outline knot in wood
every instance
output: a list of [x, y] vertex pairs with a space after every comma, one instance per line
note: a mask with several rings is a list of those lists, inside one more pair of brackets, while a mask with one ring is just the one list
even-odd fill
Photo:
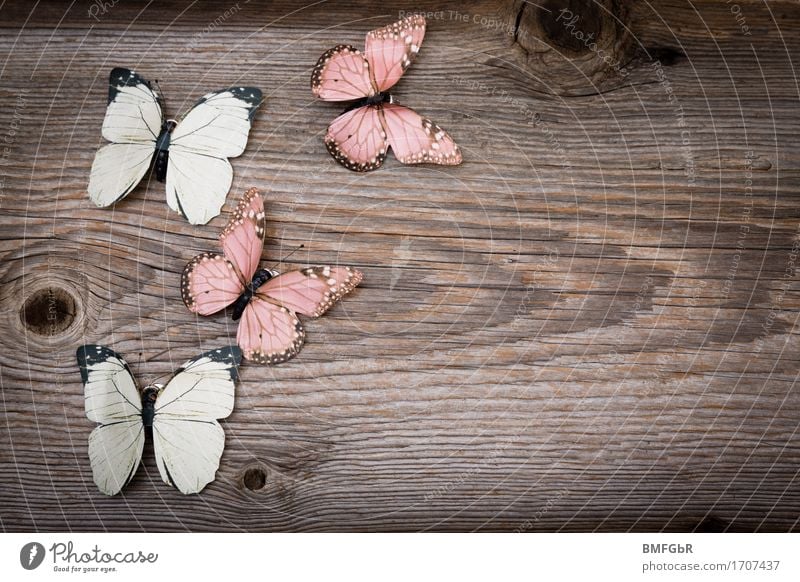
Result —
[[26, 329], [40, 336], [53, 336], [61, 334], [71, 326], [75, 320], [77, 311], [75, 298], [68, 292], [61, 288], [51, 286], [39, 289], [26, 299], [20, 311], [20, 318]]
[[242, 476], [242, 484], [247, 490], [256, 491], [263, 489], [266, 484], [267, 476], [264, 468], [258, 466], [250, 467], [245, 470]]
[[514, 5], [515, 10], [512, 14], [515, 43], [522, 49], [523, 70], [527, 69], [533, 78], [545, 84], [542, 89], [557, 95], [585, 95], [598, 94], [623, 84], [629, 72], [626, 67], [629, 60], [630, 36], [627, 25], [627, 11], [625, 3], [618, 0], [548, 0], [539, 6], [523, 1]]

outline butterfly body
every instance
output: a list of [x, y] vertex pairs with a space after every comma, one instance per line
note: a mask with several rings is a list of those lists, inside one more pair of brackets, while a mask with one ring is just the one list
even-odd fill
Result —
[[116, 203], [132, 191], [143, 179], [151, 167], [156, 178], [166, 184], [166, 197], [169, 207], [180, 213], [192, 224], [205, 224], [220, 212], [232, 182], [233, 168], [228, 160], [242, 154], [246, 146], [253, 117], [262, 100], [262, 91], [253, 87], [233, 87], [205, 94], [178, 122], [164, 118], [162, 98], [150, 82], [129, 69], [119, 67], [113, 69], [109, 77], [109, 99], [101, 133], [109, 143], [99, 149], [93, 162], [88, 187], [89, 198], [98, 206], [104, 207]]
[[305, 339], [305, 331], [297, 313], [315, 318], [320, 316], [345, 295], [354, 289], [362, 279], [361, 273], [349, 267], [318, 266], [281, 273], [267, 269], [258, 269], [263, 246], [266, 221], [262, 197], [256, 188], [251, 188], [245, 194], [220, 236], [223, 254], [208, 252], [198, 255], [187, 264], [181, 278], [181, 292], [184, 303], [194, 313], [207, 316], [233, 306], [233, 319], [238, 321], [237, 341], [247, 359], [266, 364], [277, 364], [288, 360], [298, 353]]
[[395, 103], [393, 96], [387, 92], [381, 92], [376, 94], [359, 100], [348, 106], [343, 113], [345, 113], [362, 107], [377, 106], [387, 103]]
[[154, 155], [155, 160], [154, 169], [158, 182], [165, 182], [167, 174], [169, 155], [170, 135], [178, 123], [173, 120], [166, 120], [163, 124], [160, 132], [156, 141], [156, 151]]
[[399, 80], [418, 52], [425, 33], [426, 22], [423, 16], [415, 15], [367, 34], [364, 54], [350, 45], [339, 45], [325, 52], [312, 72], [311, 87], [313, 94], [324, 101], [337, 102], [353, 102], [329, 125], [324, 142], [331, 156], [348, 169], [359, 172], [371, 171], [381, 166], [390, 148], [402, 164], [432, 163], [442, 165], [456, 165], [462, 162], [460, 149], [451, 137], [436, 124], [407, 107], [399, 105], [388, 92]]
[[248, 304], [254, 296], [257, 290], [265, 283], [274, 277], [279, 276], [278, 272], [266, 269], [259, 269], [253, 276], [252, 280], [247, 286], [245, 290], [237, 299], [232, 308], [232, 321], [238, 321], [243, 313]]
[[152, 429], [155, 414], [155, 405], [158, 395], [163, 389], [163, 385], [154, 384], [146, 387], [142, 393], [142, 418], [144, 427]]
[[146, 439], [152, 439], [157, 465], [163, 481], [186, 494], [197, 493], [214, 480], [224, 446], [225, 434], [217, 420], [227, 417], [233, 410], [234, 389], [242, 354], [238, 347], [227, 347], [208, 351], [184, 363], [165, 386], [153, 384], [139, 392], [131, 371], [122, 356], [107, 347], [96, 345], [86, 345], [78, 348], [76, 355], [84, 386], [84, 400], [87, 418], [99, 425], [90, 433], [88, 451], [95, 483], [103, 494], [115, 495], [132, 479], [141, 460]]

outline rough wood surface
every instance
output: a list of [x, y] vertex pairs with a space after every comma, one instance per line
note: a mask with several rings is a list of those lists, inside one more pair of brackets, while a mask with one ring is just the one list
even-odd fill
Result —
[[[794, 69], [800, 61], [800, 8], [795, 1], [718, 1], [478, 2], [420, 3], [413, 8], [433, 12], [419, 58], [396, 89], [396, 96], [445, 127], [461, 144], [466, 162], [458, 168], [402, 167], [390, 157], [383, 169], [366, 175], [351, 174], [329, 159], [321, 135], [341, 108], [311, 99], [310, 70], [323, 50], [343, 41], [361, 46], [366, 31], [394, 20], [407, 3], [350, 1], [333, 3], [243, 2], [4, 3], [0, 9], [0, 134], [2, 141], [0, 340], [0, 525], [3, 530], [303, 530], [504, 530], [684, 530], [783, 531], [797, 529], [800, 510], [800, 395], [797, 391], [800, 216], [799, 88]], [[307, 322], [308, 342], [297, 359], [276, 367], [244, 366], [218, 479], [200, 495], [185, 497], [160, 482], [151, 450], [134, 481], [119, 498], [102, 497], [91, 482], [82, 389], [73, 353], [81, 342], [104, 343], [125, 354], [142, 383], [168, 373], [190, 356], [233, 340], [236, 328], [225, 317], [196, 318], [185, 309], [179, 295], [179, 272], [194, 254], [212, 248], [226, 215], [195, 228], [167, 209], [162, 184], [139, 187], [112, 210], [94, 209], [85, 192], [89, 169], [99, 144], [109, 68], [126, 65], [159, 82], [173, 117], [206, 90], [246, 83], [262, 87], [266, 97], [244, 155], [237, 159], [228, 210], [249, 185], [268, 191], [267, 263], [305, 244], [286, 264], [341, 263], [364, 270], [363, 285], [322, 319]]]

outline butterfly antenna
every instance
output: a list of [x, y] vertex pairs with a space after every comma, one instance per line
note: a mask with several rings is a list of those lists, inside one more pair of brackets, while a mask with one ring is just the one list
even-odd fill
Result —
[[155, 85], [158, 99], [162, 108], [162, 115], [165, 115], [166, 105], [164, 95], [161, 89], [159, 84], [158, 79], [155, 79], [153, 83]]
[[304, 244], [301, 244], [293, 250], [291, 252], [276, 263], [271, 266], [271, 268], [276, 266], [284, 262], [296, 252], [301, 249], [304, 248]]

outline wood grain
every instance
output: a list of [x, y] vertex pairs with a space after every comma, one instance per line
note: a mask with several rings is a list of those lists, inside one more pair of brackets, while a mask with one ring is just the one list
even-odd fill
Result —
[[[800, 396], [798, 392], [800, 283], [796, 273], [800, 235], [800, 165], [797, 67], [800, 9], [795, 1], [738, 1], [747, 31], [725, 3], [708, 0], [648, 2], [421, 2], [416, 8], [433, 13], [419, 58], [396, 89], [396, 96], [446, 128], [462, 146], [465, 162], [460, 168], [403, 167], [390, 157], [382, 170], [365, 175], [351, 174], [328, 158], [321, 135], [341, 108], [311, 99], [310, 70], [323, 50], [341, 42], [361, 45], [366, 31], [394, 20], [406, 4], [353, 1], [307, 5], [283, 2], [121, 2], [102, 12], [91, 3], [6, 3], [0, 11], [0, 133], [2, 137], [0, 394], [2, 398], [0, 465], [0, 524], [3, 530], [292, 531], [687, 531], [785, 531], [798, 529], [800, 510]], [[191, 316], [179, 298], [179, 273], [196, 252], [212, 249], [226, 214], [204, 227], [193, 227], [166, 208], [162, 184], [141, 186], [111, 210], [93, 208], [85, 189], [103, 118], [108, 70], [117, 64], [158, 79], [173, 117], [206, 90], [244, 83], [260, 86], [266, 97], [244, 155], [234, 161], [235, 180], [226, 208], [250, 185], [267, 191], [268, 239], [263, 258], [268, 265], [304, 243], [285, 265], [336, 263], [356, 266], [366, 274], [362, 286], [321, 320], [307, 322], [308, 341], [298, 358], [277, 367], [244, 366], [218, 477], [201, 495], [185, 497], [160, 482], [150, 449], [137, 476], [121, 497], [104, 498], [93, 485], [86, 451], [89, 431], [74, 351], [82, 342], [103, 343], [126, 355], [142, 383], [170, 373], [189, 356], [234, 340], [231, 320]], [[611, 61], [577, 37], [592, 29]], [[580, 18], [569, 28], [563, 8]]]

